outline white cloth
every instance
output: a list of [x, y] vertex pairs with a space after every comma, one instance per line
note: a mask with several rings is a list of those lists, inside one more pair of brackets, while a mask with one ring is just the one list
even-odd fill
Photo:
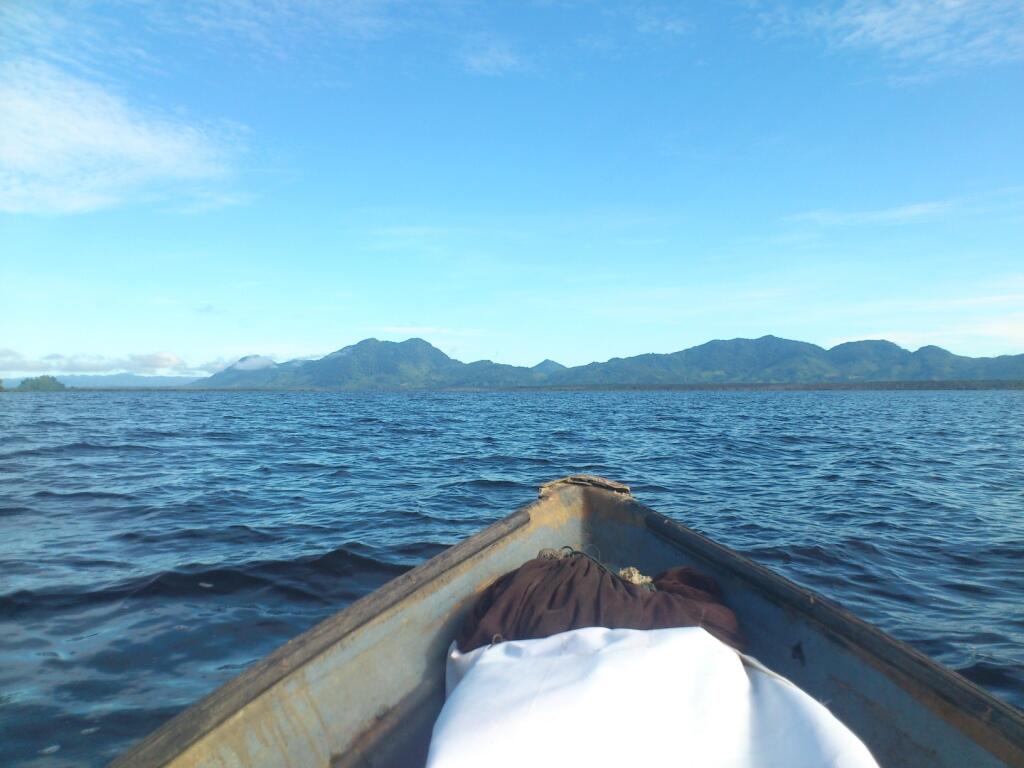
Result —
[[878, 768], [866, 747], [821, 704], [783, 678], [721, 643], [700, 627], [643, 631], [584, 628], [536, 640], [504, 642], [463, 654], [453, 645], [447, 663], [448, 699], [433, 729], [428, 768], [479, 768], [563, 766], [637, 768], [692, 766], [703, 768]]

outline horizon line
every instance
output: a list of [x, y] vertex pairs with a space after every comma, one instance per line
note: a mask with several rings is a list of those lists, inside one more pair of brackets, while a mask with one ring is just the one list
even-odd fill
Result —
[[[420, 336], [411, 336], [398, 342], [370, 336], [322, 354], [287, 358], [282, 360], [260, 353], [245, 354], [216, 368], [187, 368], [183, 359], [170, 353], [154, 353], [143, 355], [131, 355], [117, 359], [119, 363], [127, 359], [165, 357], [180, 361], [182, 368], [146, 366], [146, 370], [131, 370], [125, 366], [112, 367], [104, 370], [75, 370], [70, 368], [32, 366], [24, 369], [12, 368], [0, 371], [0, 382], [4, 379], [30, 378], [43, 375], [85, 377], [103, 377], [128, 375], [143, 378], [190, 378], [194, 380], [206, 378], [237, 365], [241, 361], [255, 358], [269, 360], [267, 367], [301, 361], [315, 361], [367, 342], [398, 345], [416, 341], [423, 342], [455, 361], [467, 365], [484, 362], [529, 369], [550, 361], [571, 369], [650, 355], [672, 355], [718, 342], [757, 341], [771, 339], [809, 345], [828, 352], [846, 345], [868, 343], [887, 343], [913, 355], [931, 347], [959, 357], [976, 360], [990, 360], [1005, 357], [1015, 357], [1024, 353], [1019, 352], [985, 356], [961, 355], [937, 344], [927, 344], [914, 349], [880, 337], [846, 340], [829, 346], [768, 333], [755, 337], [714, 338], [691, 346], [666, 352], [641, 352], [630, 355], [620, 355], [573, 365], [566, 365], [548, 357], [532, 365], [505, 363], [496, 363], [493, 359], [485, 358], [463, 361], [450, 355], [432, 342]], [[100, 364], [96, 356], [51, 354], [39, 360], [62, 358], [69, 361], [85, 358]], [[17, 356], [13, 350], [0, 350], [0, 355]]]

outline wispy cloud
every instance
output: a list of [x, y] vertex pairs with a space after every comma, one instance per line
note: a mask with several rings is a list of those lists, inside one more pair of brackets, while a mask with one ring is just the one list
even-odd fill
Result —
[[501, 75], [523, 70], [527, 67], [520, 55], [514, 52], [508, 44], [497, 41], [491, 41], [486, 43], [470, 46], [462, 52], [461, 59], [467, 70], [473, 73], [483, 75]]
[[27, 58], [43, 61], [90, 78], [99, 77], [117, 67], [124, 67], [137, 73], [141, 70], [156, 71], [157, 63], [139, 40], [138, 30], [127, 29], [118, 14], [103, 12], [99, 4], [76, 3], [71, 7], [50, 3], [41, 3], [28, 0], [7, 0], [0, 5], [0, 56], [8, 60]]
[[958, 353], [974, 356], [1024, 353], [1024, 274], [1011, 273], [973, 285], [959, 284], [947, 286], [944, 292], [921, 297], [893, 296], [845, 305], [844, 324], [855, 325], [871, 318], [896, 318], [897, 322], [884, 326], [868, 326], [868, 332], [831, 340], [830, 344], [867, 338], [885, 338], [910, 349], [934, 344]]
[[127, 202], [169, 203], [172, 210], [195, 212], [246, 202], [251, 196], [232, 188], [237, 162], [246, 145], [247, 130], [234, 123], [192, 117], [141, 103], [124, 85], [140, 76], [166, 76], [166, 63], [155, 60], [145, 44], [157, 11], [143, 6], [125, 6], [123, 10], [145, 14], [132, 21], [99, 6], [77, 5], [70, 8], [12, 0], [0, 7], [0, 210], [9, 213], [79, 213], [117, 206]]
[[835, 49], [876, 51], [891, 59], [943, 67], [958, 67], [1024, 60], [1024, 4], [1018, 0], [843, 0], [808, 8], [779, 3], [761, 4], [761, 19], [769, 29], [779, 32], [809, 34], [822, 38]]
[[0, 66], [0, 211], [11, 213], [75, 213], [113, 206], [131, 199], [165, 197], [171, 192], [188, 200], [190, 189], [198, 184], [203, 188], [228, 176], [230, 159], [239, 150], [239, 136], [232, 129], [182, 121], [134, 107], [116, 92], [37, 60], [22, 59]]
[[960, 333], [973, 336], [1001, 341], [1005, 344], [1005, 349], [1001, 354], [1020, 354], [1024, 349], [1024, 312], [1017, 312], [980, 321], [959, 329]]
[[33, 358], [22, 355], [11, 349], [0, 349], [0, 370], [4, 375], [27, 373], [111, 373], [124, 372], [140, 374], [195, 374], [212, 373], [225, 367], [228, 363], [222, 360], [211, 361], [200, 365], [191, 365], [178, 355], [166, 352], [133, 354], [117, 357], [82, 354], [75, 355], [53, 354]]
[[692, 32], [693, 26], [690, 20], [671, 7], [642, 5], [633, 8], [630, 12], [637, 31], [647, 34], [660, 34], [674, 36], [684, 35]]
[[434, 326], [400, 325], [383, 325], [379, 326], [372, 326], [368, 329], [370, 332], [391, 335], [404, 335], [414, 337], [472, 337], [482, 335], [481, 331], [473, 329], [460, 329]]
[[899, 310], [916, 314], [937, 312], [945, 313], [951, 310], [979, 310], [974, 316], [988, 312], [1009, 310], [1012, 314], [1024, 310], [1024, 282], [1016, 275], [1004, 275], [998, 285], [992, 284], [977, 286], [973, 289], [960, 285], [956, 294], [928, 296], [918, 298], [903, 296], [874, 299], [854, 304], [848, 307], [860, 316], [871, 316], [890, 315]]
[[[281, 58], [297, 50], [339, 39], [366, 40], [381, 38], [398, 30], [416, 15], [416, 8], [395, 0], [189, 0], [178, 5], [171, 5], [168, 12], [156, 15], [165, 27], [201, 34], [209, 38], [223, 37], [233, 43], [244, 42], [249, 49]], [[397, 12], [399, 6], [404, 6], [402, 14]]]
[[935, 217], [951, 210], [954, 206], [951, 201], [930, 201], [874, 210], [842, 211], [824, 209], [799, 213], [788, 217], [787, 222], [821, 227], [846, 227], [866, 225], [891, 225]]
[[955, 353], [973, 356], [993, 356], [1024, 353], [1024, 312], [1010, 312], [994, 316], [960, 322], [916, 328], [891, 328], [884, 330], [875, 330], [854, 336], [841, 337], [830, 340], [826, 346], [833, 346], [840, 343], [865, 339], [886, 339], [912, 351], [930, 345], [940, 346]]
[[[184, 214], [198, 214], [230, 207], [246, 205], [251, 203], [259, 197], [255, 193], [227, 188], [208, 188], [202, 185], [194, 185], [182, 199], [173, 202], [167, 209], [173, 212]], [[241, 153], [241, 149], [236, 148], [233, 154]]]
[[411, 4], [404, 0], [183, 0], [173, 3], [40, 3], [33, 0], [6, 0], [0, 4], [0, 50], [10, 55], [26, 55], [89, 74], [108, 74], [115, 69], [144, 69], [156, 75], [173, 71], [175, 62], [154, 58], [147, 43], [169, 37], [200, 39], [204, 49], [222, 49], [236, 56], [279, 59], [295, 54], [309, 55], [317, 49], [346, 41], [356, 42], [384, 38], [414, 25], [442, 5], [437, 3]]
[[927, 309], [937, 309], [941, 310], [967, 308], [981, 308], [1013, 305], [1024, 307], [1024, 293], [998, 293], [995, 294], [933, 299], [926, 299], [914, 301], [900, 301], [899, 305], [905, 307]]

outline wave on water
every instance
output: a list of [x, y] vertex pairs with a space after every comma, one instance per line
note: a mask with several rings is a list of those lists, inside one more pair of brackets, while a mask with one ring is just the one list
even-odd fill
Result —
[[[84, 392], [64, 397], [11, 396], [0, 410], [0, 538], [0, 703], [6, 731], [0, 742], [0, 766], [100, 766], [172, 715], [284, 642], [426, 559], [536, 498], [537, 486], [561, 476], [584, 471], [626, 482], [641, 501], [819, 592], [1017, 706], [1024, 706], [1024, 588], [1019, 581], [1024, 554], [1024, 392], [594, 392], [393, 394]], [[43, 751], [58, 743], [58, 760]]]
[[160, 448], [152, 446], [134, 443], [104, 444], [85, 441], [54, 445], [43, 445], [35, 447], [0, 453], [0, 460], [7, 460], [31, 457], [41, 458], [50, 457], [63, 457], [102, 453], [160, 453]]
[[46, 489], [42, 489], [32, 493], [33, 498], [46, 499], [77, 500], [95, 500], [128, 499], [132, 498], [132, 494], [119, 493], [108, 491], [75, 491], [63, 492]]
[[[394, 577], [410, 569], [412, 564], [368, 557], [342, 547], [319, 555], [302, 556], [291, 560], [274, 560], [250, 562], [228, 567], [187, 567], [124, 580], [96, 589], [68, 586], [47, 590], [21, 590], [0, 596], [0, 617], [12, 618], [64, 610], [89, 604], [121, 600], [140, 600], [156, 598], [201, 598], [238, 592], [272, 591], [289, 600], [303, 600], [332, 604], [361, 595], [365, 583]], [[399, 557], [419, 557], [427, 553], [435, 553], [443, 547], [422, 544], [397, 548]]]

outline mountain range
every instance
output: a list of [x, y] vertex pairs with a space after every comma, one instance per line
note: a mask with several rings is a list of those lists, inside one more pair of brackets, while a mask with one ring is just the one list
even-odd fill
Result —
[[406, 390], [411, 389], [493, 389], [526, 387], [627, 388], [748, 384], [853, 384], [875, 382], [1024, 381], [1024, 354], [985, 358], [963, 357], [933, 345], [912, 352], [886, 340], [850, 341], [828, 349], [809, 343], [768, 336], [755, 339], [716, 340], [674, 353], [647, 354], [569, 367], [548, 359], [533, 367], [506, 365], [487, 360], [465, 363], [454, 359], [420, 338], [397, 342], [367, 339], [314, 360], [292, 360], [281, 364], [260, 356], [247, 356], [219, 373], [192, 383], [190, 387], [224, 389]]
[[[79, 389], [114, 389], [159, 388], [179, 387], [196, 381], [198, 377], [194, 376], [170, 376], [144, 375], [128, 373], [110, 374], [58, 374], [54, 376], [58, 381], [68, 387]], [[16, 377], [12, 379], [3, 379], [3, 386], [10, 388], [18, 387], [22, 379]]]

